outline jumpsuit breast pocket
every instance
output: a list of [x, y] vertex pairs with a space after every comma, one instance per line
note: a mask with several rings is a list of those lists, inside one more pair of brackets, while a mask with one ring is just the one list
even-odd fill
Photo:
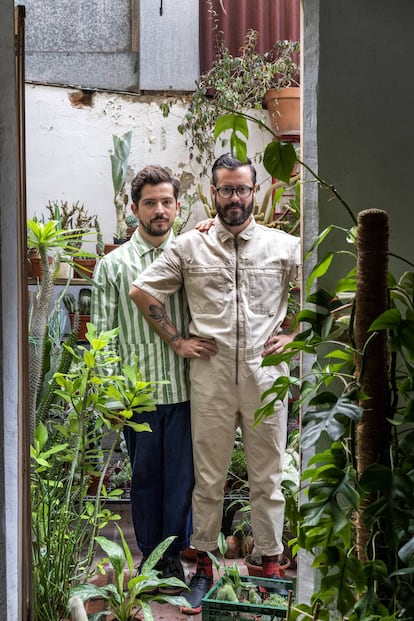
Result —
[[222, 312], [223, 308], [223, 296], [227, 287], [226, 284], [226, 273], [224, 269], [216, 267], [204, 267], [191, 266], [186, 269], [185, 278], [185, 286], [191, 313], [202, 314], [217, 314]]
[[270, 266], [264, 269], [256, 268], [249, 268], [248, 273], [249, 305], [252, 311], [257, 314], [266, 315], [273, 315], [279, 306], [281, 296], [284, 290], [284, 279], [279, 267], [272, 268]]

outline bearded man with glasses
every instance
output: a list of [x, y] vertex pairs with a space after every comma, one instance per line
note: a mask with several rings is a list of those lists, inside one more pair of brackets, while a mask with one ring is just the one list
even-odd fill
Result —
[[[193, 230], [180, 236], [132, 285], [130, 295], [152, 327], [179, 356], [190, 359], [192, 441], [195, 472], [195, 486], [193, 494], [193, 533], [190, 544], [197, 550], [197, 568], [185, 596], [190, 605], [181, 612], [194, 615], [201, 611], [201, 600], [212, 585], [212, 564], [207, 552], [215, 550], [221, 525], [225, 481], [233, 447], [235, 428], [241, 427], [247, 461], [253, 534], [256, 548], [262, 556], [264, 577], [278, 577], [279, 573], [278, 559], [283, 550], [284, 497], [281, 489], [282, 467], [287, 431], [287, 403], [275, 402], [273, 414], [254, 427], [254, 413], [263, 403], [261, 397], [277, 378], [288, 373], [287, 364], [261, 367], [264, 355], [280, 353], [293, 336], [281, 333], [281, 326], [287, 311], [289, 283], [296, 279], [300, 262], [299, 239], [281, 231], [256, 224], [252, 214], [256, 189], [256, 171], [250, 160], [242, 162], [226, 154], [213, 163], [212, 188], [217, 214], [214, 224], [207, 233]], [[165, 300], [182, 287], [186, 290], [191, 319], [188, 339], [182, 336], [164, 309]]]

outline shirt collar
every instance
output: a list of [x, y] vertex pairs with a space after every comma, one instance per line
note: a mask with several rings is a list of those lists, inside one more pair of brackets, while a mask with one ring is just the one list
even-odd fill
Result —
[[130, 240], [140, 257], [141, 257], [150, 252], [154, 252], [159, 253], [165, 249], [173, 238], [175, 237], [173, 232], [171, 229], [168, 236], [158, 247], [154, 247], [151, 243], [142, 237], [138, 229], [137, 228]]

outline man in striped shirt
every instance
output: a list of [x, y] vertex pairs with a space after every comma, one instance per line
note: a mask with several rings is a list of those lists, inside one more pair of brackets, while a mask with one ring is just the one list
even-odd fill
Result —
[[[141, 372], [145, 381], [169, 380], [169, 383], [156, 384], [155, 397], [158, 403], [156, 411], [134, 415], [136, 422], [149, 422], [152, 432], [137, 432], [126, 426], [124, 433], [132, 468], [131, 507], [136, 540], [145, 560], [156, 546], [169, 535], [176, 535], [175, 540], [157, 567], [164, 577], [175, 577], [185, 580], [179, 552], [188, 546], [191, 527], [191, 497], [193, 486], [193, 470], [190, 421], [189, 390], [187, 360], [177, 355], [150, 327], [128, 295], [130, 284], [159, 256], [174, 237], [171, 226], [179, 212], [179, 182], [164, 169], [157, 166], [147, 166], [137, 174], [131, 185], [132, 211], [139, 221], [138, 227], [131, 239], [103, 257], [99, 262], [94, 278], [96, 285], [93, 289], [91, 316], [98, 332], [119, 326], [119, 334], [115, 346], [123, 363], [134, 364], [134, 355], [138, 357]], [[188, 334], [188, 317], [186, 301], [182, 290], [168, 300], [168, 312], [180, 328], [181, 333]], [[170, 595], [178, 590], [170, 587], [159, 590]]]

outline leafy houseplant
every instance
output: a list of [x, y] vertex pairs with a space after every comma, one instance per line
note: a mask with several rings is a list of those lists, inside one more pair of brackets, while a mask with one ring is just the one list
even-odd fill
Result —
[[27, 221], [28, 233], [27, 242], [29, 248], [34, 248], [39, 255], [42, 267], [42, 278], [39, 282], [37, 290], [32, 297], [29, 326], [29, 356], [30, 360], [29, 405], [30, 427], [31, 436], [33, 440], [37, 417], [37, 404], [42, 382], [43, 362], [49, 313], [54, 287], [54, 277], [62, 256], [70, 254], [74, 255], [78, 252], [76, 245], [83, 234], [81, 229], [66, 230], [61, 228], [56, 220], [41, 222], [33, 219]]
[[[75, 256], [75, 271], [83, 260], [96, 261], [96, 254], [84, 251], [80, 252], [83, 243], [90, 235], [94, 230], [96, 233], [96, 239], [97, 247], [99, 243], [100, 228], [97, 215], [89, 213], [85, 208], [84, 204], [80, 204], [78, 201], [69, 205], [67, 201], [60, 201], [60, 205], [57, 201], [49, 202], [47, 208], [49, 215], [49, 219], [56, 221], [59, 228], [70, 231], [75, 230], [82, 232], [80, 237], [72, 246], [78, 250]], [[70, 255], [68, 261], [72, 263]]]
[[[71, 370], [65, 373], [57, 372], [54, 377], [54, 393], [57, 398], [49, 408], [43, 412], [42, 419], [37, 426], [31, 451], [32, 464], [31, 485], [33, 541], [32, 545], [35, 613], [37, 621], [54, 621], [61, 618], [67, 606], [70, 587], [89, 579], [97, 545], [95, 538], [101, 528], [119, 517], [104, 506], [106, 498], [119, 496], [120, 490], [107, 491], [104, 484], [106, 473], [125, 424], [132, 426], [137, 431], [150, 431], [148, 425], [130, 421], [133, 412], [154, 410], [153, 385], [143, 381], [136, 367], [124, 366], [120, 376], [108, 376], [106, 372], [118, 359], [108, 347], [118, 329], [99, 334], [90, 323], [87, 335], [88, 347], [65, 347], [72, 360]], [[93, 502], [88, 495], [89, 483], [94, 476], [98, 476], [98, 490]], [[108, 442], [101, 442], [107, 436]]]
[[[297, 315], [304, 328], [281, 354], [269, 356], [264, 361], [265, 365], [277, 364], [303, 352], [316, 358], [311, 371], [304, 376], [278, 378], [267, 395], [273, 398], [256, 413], [256, 423], [273, 410], [273, 400], [282, 400], [293, 386], [300, 390], [299, 402], [303, 408], [302, 448], [315, 450], [302, 477], [306, 490], [306, 497], [300, 508], [297, 527], [297, 549], [303, 549], [313, 557], [313, 567], [320, 572], [320, 584], [309, 605], [303, 604], [296, 607], [312, 615], [312, 608], [319, 608], [319, 619], [381, 620], [413, 619], [414, 561], [414, 455], [413, 451], [414, 351], [414, 273], [410, 270], [397, 279], [387, 271], [388, 242], [387, 213], [377, 210], [366, 210], [355, 216], [336, 190], [307, 168], [322, 187], [330, 189], [350, 215], [352, 225], [349, 230], [332, 225], [320, 233], [307, 253], [320, 249], [330, 232], [342, 230], [348, 247], [356, 242], [356, 251], [343, 250], [349, 257], [354, 254], [355, 266], [327, 289], [315, 289], [316, 282], [322, 282], [338, 253], [330, 252], [319, 259], [306, 284], [307, 307]], [[267, 171], [283, 179], [276, 169], [288, 178], [291, 173], [293, 151], [287, 143], [273, 142], [266, 146], [264, 160]], [[229, 116], [220, 122], [226, 127], [243, 128], [248, 135], [243, 119]], [[414, 263], [404, 260], [412, 270]]]
[[[169, 537], [159, 544], [144, 563], [138, 575], [134, 575], [134, 565], [132, 555], [121, 529], [117, 524], [122, 546], [102, 536], [97, 536], [96, 540], [107, 555], [114, 572], [115, 582], [102, 586], [98, 586], [91, 583], [85, 583], [75, 587], [71, 591], [71, 599], [78, 597], [83, 601], [93, 598], [101, 598], [107, 602], [113, 619], [117, 621], [131, 621], [138, 618], [138, 614], [141, 610], [146, 621], [152, 621], [154, 617], [150, 607], [151, 602], [167, 603], [177, 606], [188, 606], [185, 597], [164, 595], [161, 593], [155, 594], [154, 590], [166, 586], [182, 586], [183, 590], [187, 586], [180, 580], [176, 578], [163, 579], [155, 568], [156, 564], [160, 559], [174, 539], [174, 536]], [[103, 611], [93, 616], [97, 620], [107, 615], [109, 611]], [[127, 567], [127, 581], [125, 586], [125, 571]]]
[[[299, 43], [290, 41], [277, 41], [271, 51], [261, 54], [257, 51], [258, 31], [250, 30], [246, 33], [240, 56], [233, 56], [221, 42], [217, 57], [209, 71], [201, 75], [191, 99], [188, 111], [185, 115], [182, 123], [178, 126], [178, 130], [185, 138], [191, 157], [195, 157], [196, 161], [203, 165], [203, 174], [207, 174], [207, 169], [214, 159], [215, 143], [213, 132], [217, 118], [226, 112], [237, 112], [249, 109], [263, 109], [264, 96], [270, 88], [280, 88], [297, 84], [299, 71], [296, 59], [299, 49]], [[163, 106], [163, 114], [168, 114], [170, 108]]]
[[[254, 619], [259, 618], [265, 621], [290, 614], [293, 594], [292, 582], [281, 579], [260, 579], [241, 576], [239, 567], [236, 562], [231, 566], [226, 564], [227, 543], [224, 534], [220, 533], [218, 539], [218, 546], [223, 562], [223, 567], [215, 555], [208, 553], [219, 576], [219, 580], [206, 596], [203, 602], [203, 617], [205, 608], [206, 618], [226, 618], [234, 617], [238, 619]], [[209, 616], [211, 606], [213, 617]], [[221, 611], [222, 616], [218, 616]]]

